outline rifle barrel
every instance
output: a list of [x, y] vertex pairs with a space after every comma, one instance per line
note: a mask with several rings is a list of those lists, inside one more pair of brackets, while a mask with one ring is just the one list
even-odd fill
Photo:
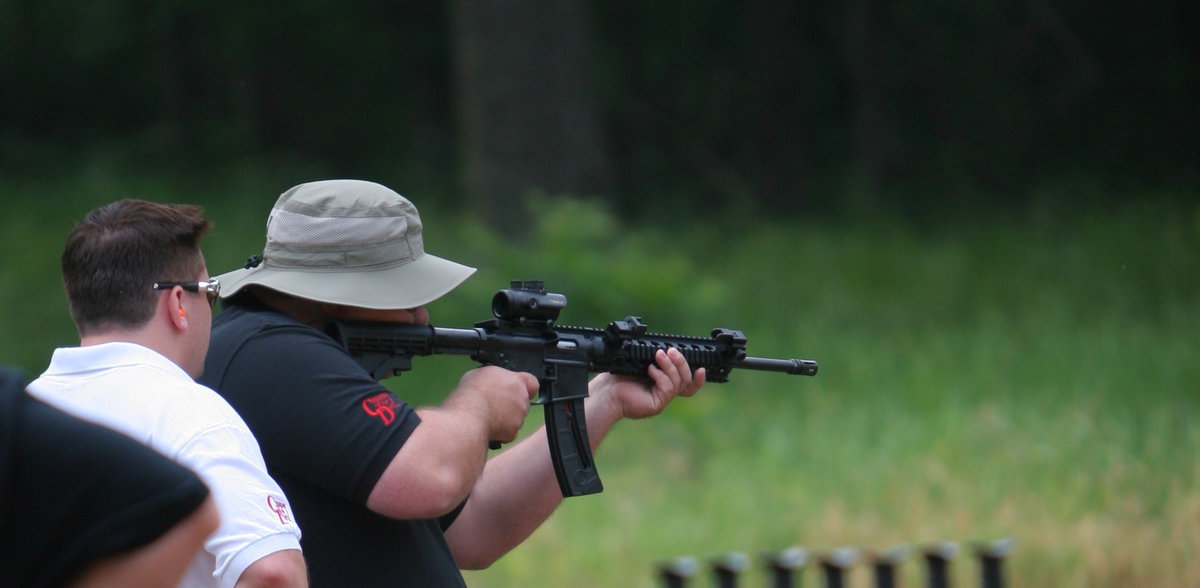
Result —
[[784, 359], [757, 357], [746, 357], [736, 364], [735, 368], [780, 372], [795, 375], [815, 376], [818, 370], [817, 361], [802, 359]]

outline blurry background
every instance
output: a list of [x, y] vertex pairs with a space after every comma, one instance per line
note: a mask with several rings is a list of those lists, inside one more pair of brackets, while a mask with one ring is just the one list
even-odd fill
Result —
[[[426, 222], [430, 251], [482, 268], [468, 284], [431, 308], [435, 325], [463, 326], [487, 317], [489, 295], [512, 279], [540, 278], [570, 300], [563, 322], [596, 326], [639, 313], [654, 330], [704, 336], [713, 326], [744, 329], [753, 355], [811, 357], [822, 364], [816, 379], [742, 372], [652, 422], [623, 424], [598, 455], [606, 493], [570, 501], [534, 538], [488, 571], [468, 575], [473, 586], [650, 584], [660, 558], [805, 545], [811, 549], [1015, 537], [1019, 545], [1009, 565], [1020, 586], [1197, 585], [1200, 530], [1200, 337], [1200, 127], [1196, 3], [1165, 0], [1110, 4], [1065, 0], [886, 2], [605, 2], [457, 0], [449, 3], [224, 2], [11, 0], [0, 4], [0, 359], [39, 374], [55, 346], [76, 344], [58, 277], [58, 255], [71, 224], [98, 205], [123, 197], [202, 204], [217, 226], [204, 248], [214, 275], [261, 250], [266, 215], [277, 194], [300, 181], [353, 176], [385, 183], [416, 201]], [[391, 386], [413, 402], [436, 402], [466, 366], [461, 358], [430, 358]], [[973, 563], [966, 557], [955, 572], [972, 582]]]

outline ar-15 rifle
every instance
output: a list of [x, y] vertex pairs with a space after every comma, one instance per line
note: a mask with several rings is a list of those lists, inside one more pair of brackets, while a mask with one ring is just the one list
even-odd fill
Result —
[[811, 360], [750, 357], [745, 354], [747, 339], [741, 331], [715, 328], [710, 338], [645, 332], [647, 327], [636, 315], [612, 322], [604, 329], [554, 325], [567, 300], [563, 294], [545, 292], [541, 281], [513, 282], [510, 288], [498, 291], [492, 299], [493, 319], [477, 323], [475, 328], [454, 328], [386, 323], [337, 322], [335, 326], [341, 345], [377, 379], [412, 369], [412, 356], [439, 354], [467, 355], [481, 363], [531, 373], [539, 379], [540, 391], [533, 404], [543, 404], [550, 452], [563, 497], [602, 492], [602, 486], [594, 463], [587, 432], [583, 402], [588, 393], [588, 374], [602, 372], [645, 377], [658, 349], [676, 348], [685, 356], [691, 369], [706, 368], [706, 382], [726, 382], [733, 368], [781, 372], [796, 375], [816, 375], [817, 363]]

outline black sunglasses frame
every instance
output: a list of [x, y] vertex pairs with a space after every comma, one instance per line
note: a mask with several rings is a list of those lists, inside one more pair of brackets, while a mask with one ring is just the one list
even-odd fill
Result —
[[202, 292], [206, 295], [210, 307], [215, 307], [216, 302], [219, 298], [220, 286], [220, 282], [216, 277], [205, 281], [177, 282], [154, 282], [151, 287], [156, 290], [167, 290], [177, 286], [187, 291], [199, 293]]

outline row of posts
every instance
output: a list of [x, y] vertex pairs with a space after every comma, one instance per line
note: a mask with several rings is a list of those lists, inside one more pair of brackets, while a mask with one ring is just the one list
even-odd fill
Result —
[[[894, 588], [898, 586], [900, 566], [910, 558], [913, 550], [903, 544], [882, 551], [864, 550], [848, 547], [817, 553], [798, 547], [763, 553], [762, 562], [769, 578], [768, 585], [773, 588], [799, 588], [806, 568], [819, 569], [824, 588], [846, 588], [850, 570], [863, 562], [872, 568], [875, 588]], [[980, 588], [1000, 588], [1004, 587], [1003, 564], [1016, 546], [1012, 537], [989, 542], [974, 542], [972, 550], [978, 561]], [[952, 588], [951, 567], [960, 552], [958, 544], [946, 541], [923, 545], [918, 551], [924, 563], [928, 588]], [[750, 567], [750, 557], [740, 551], [718, 555], [707, 560], [707, 567], [718, 588], [737, 588], [741, 579]], [[658, 566], [658, 573], [666, 588], [684, 588], [704, 572], [704, 565], [696, 557], [684, 556], [661, 562]]]

